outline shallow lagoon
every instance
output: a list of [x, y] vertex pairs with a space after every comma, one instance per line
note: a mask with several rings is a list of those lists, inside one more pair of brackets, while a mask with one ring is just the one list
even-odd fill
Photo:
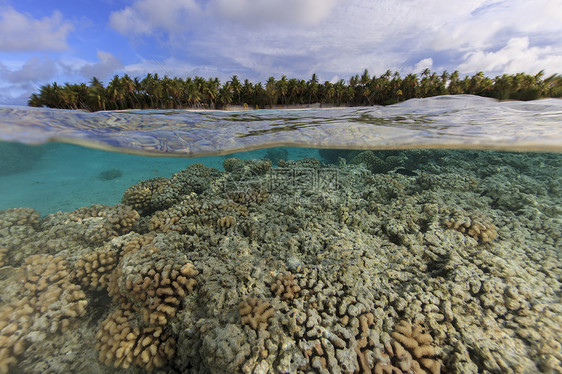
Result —
[[[187, 159], [133, 156], [58, 143], [39, 146], [15, 146], [31, 159], [0, 177], [0, 245], [1, 249], [0, 372], [43, 373], [75, 372], [98, 373], [159, 371], [189, 373], [260, 372], [411, 372], [419, 369], [428, 372], [557, 372], [561, 370], [562, 188], [562, 155], [558, 153], [517, 153], [486, 150], [336, 150], [296, 148], [261, 149], [247, 153]], [[548, 114], [556, 122], [556, 110]]]

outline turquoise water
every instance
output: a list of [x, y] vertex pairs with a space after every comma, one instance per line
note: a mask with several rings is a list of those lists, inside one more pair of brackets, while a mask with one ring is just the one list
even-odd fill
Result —
[[0, 241], [0, 373], [130, 373], [153, 372], [194, 373], [411, 373], [561, 373], [562, 369], [562, 100], [505, 103], [463, 96], [418, 100], [383, 108], [344, 108], [289, 111], [211, 112], [149, 111], [93, 114], [8, 107], [0, 109]]
[[[52, 143], [35, 146], [0, 142], [0, 154], [4, 154], [17, 146], [17, 158], [12, 158], [3, 165], [5, 172], [0, 172], [0, 209], [26, 207], [35, 209], [43, 215], [60, 211], [68, 212], [86, 205], [97, 204], [106, 204], [110, 205], [119, 203], [124, 191], [130, 186], [140, 181], [160, 176], [167, 177], [195, 163], [201, 163], [209, 167], [221, 169], [223, 160], [228, 157], [251, 158], [264, 158], [268, 150], [259, 150], [214, 157], [209, 156], [188, 159], [173, 157], [146, 157], [114, 152], [110, 152], [63, 143]], [[288, 147], [290, 159], [309, 157], [318, 157], [318, 152], [314, 150]], [[101, 173], [118, 169], [122, 174], [111, 179], [105, 179]]]

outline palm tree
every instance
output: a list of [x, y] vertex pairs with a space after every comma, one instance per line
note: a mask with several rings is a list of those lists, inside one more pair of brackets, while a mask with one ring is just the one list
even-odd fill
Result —
[[364, 71], [362, 75], [361, 74], [360, 83], [362, 85], [366, 85], [370, 80], [370, 78], [369, 73], [367, 69], [364, 69]]
[[124, 95], [124, 91], [122, 86], [121, 81], [118, 75], [114, 75], [113, 79], [109, 83], [107, 87], [108, 99], [112, 105], [113, 109], [124, 109], [125, 107], [123, 101]]
[[226, 109], [231, 103], [233, 98], [233, 94], [231, 84], [230, 82], [227, 82], [219, 89], [217, 97], [217, 109]]
[[312, 104], [314, 98], [315, 101], [317, 98], [318, 85], [319, 81], [317, 76], [315, 72], [307, 83], [308, 97], [308, 104]]
[[281, 79], [276, 82], [276, 87], [275, 87], [277, 92], [281, 97], [281, 103], [282, 105], [286, 105], [286, 99], [288, 88], [288, 81], [286, 76], [282, 75]]
[[238, 105], [242, 105], [242, 101], [241, 96], [242, 86], [237, 76], [238, 75], [233, 75], [230, 81], [226, 83], [229, 84], [232, 90], [233, 95], [235, 99], [235, 103]]
[[459, 71], [455, 70], [449, 77], [448, 94], [454, 95], [459, 94], [462, 92], [462, 87], [461, 83], [459, 79]]
[[243, 102], [243, 105], [254, 104], [255, 106], [254, 97], [254, 85], [247, 79], [245, 79], [241, 90], [241, 94]]
[[267, 98], [269, 103], [269, 107], [271, 108], [276, 104], [277, 100], [277, 92], [276, 83], [274, 77], [269, 77], [269, 78], [266, 84], [265, 90]]
[[218, 93], [220, 87], [220, 83], [219, 79], [216, 77], [214, 78], [209, 78], [203, 88], [203, 91], [208, 101], [207, 104], [209, 108], [215, 108], [215, 104]]
[[315, 73], [309, 81], [282, 76], [280, 80], [270, 77], [264, 87], [262, 83], [254, 84], [245, 78], [243, 86], [235, 75], [222, 86], [217, 78], [206, 79], [199, 77], [185, 79], [165, 76], [161, 80], [157, 74], [148, 74], [142, 79], [115, 75], [106, 87], [94, 76], [88, 84], [65, 83], [62, 87], [55, 82], [41, 86], [38, 93], [33, 93], [28, 100], [29, 106], [74, 109], [100, 110], [138, 108], [181, 108], [188, 107], [225, 108], [233, 102], [245, 105], [249, 104], [258, 108], [272, 107], [280, 102], [284, 105], [290, 104], [323, 103], [357, 105], [388, 104], [416, 97], [426, 97], [436, 95], [466, 93], [505, 99], [530, 100], [543, 97], [562, 97], [562, 75], [553, 75], [543, 80], [544, 72], [533, 75], [522, 73], [501, 75], [491, 79], [480, 72], [460, 80], [458, 70], [450, 74], [444, 70], [440, 75], [427, 69], [422, 70], [421, 81], [416, 74], [408, 74], [403, 80], [398, 72], [388, 71], [379, 77], [370, 77], [367, 68], [360, 74], [351, 77], [348, 84], [342, 79], [334, 84], [326, 80], [321, 86]]

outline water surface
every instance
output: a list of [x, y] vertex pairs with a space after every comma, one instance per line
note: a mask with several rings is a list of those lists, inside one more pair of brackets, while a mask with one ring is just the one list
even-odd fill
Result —
[[530, 102], [499, 102], [493, 99], [467, 95], [457, 95], [412, 100], [391, 106], [292, 110], [263, 110], [236, 112], [212, 111], [163, 111], [149, 110], [89, 113], [75, 111], [14, 107], [0, 107], [0, 139], [37, 145], [49, 141], [61, 141], [130, 153], [188, 157], [225, 154], [240, 151], [279, 146], [354, 149], [443, 148], [472, 149], [489, 149], [519, 151], [562, 151], [562, 99], [548, 99]]

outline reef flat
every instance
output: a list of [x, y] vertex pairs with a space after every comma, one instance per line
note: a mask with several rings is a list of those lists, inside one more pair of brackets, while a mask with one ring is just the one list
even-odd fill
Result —
[[124, 191], [121, 205], [95, 205], [42, 217], [30, 208], [0, 210], [0, 373], [141, 373], [145, 372], [194, 373], [505, 373], [562, 372], [562, 175], [560, 154], [521, 154], [480, 151], [322, 151], [323, 162], [312, 158], [295, 161], [225, 159], [223, 172], [196, 163], [173, 175], [139, 182]]

